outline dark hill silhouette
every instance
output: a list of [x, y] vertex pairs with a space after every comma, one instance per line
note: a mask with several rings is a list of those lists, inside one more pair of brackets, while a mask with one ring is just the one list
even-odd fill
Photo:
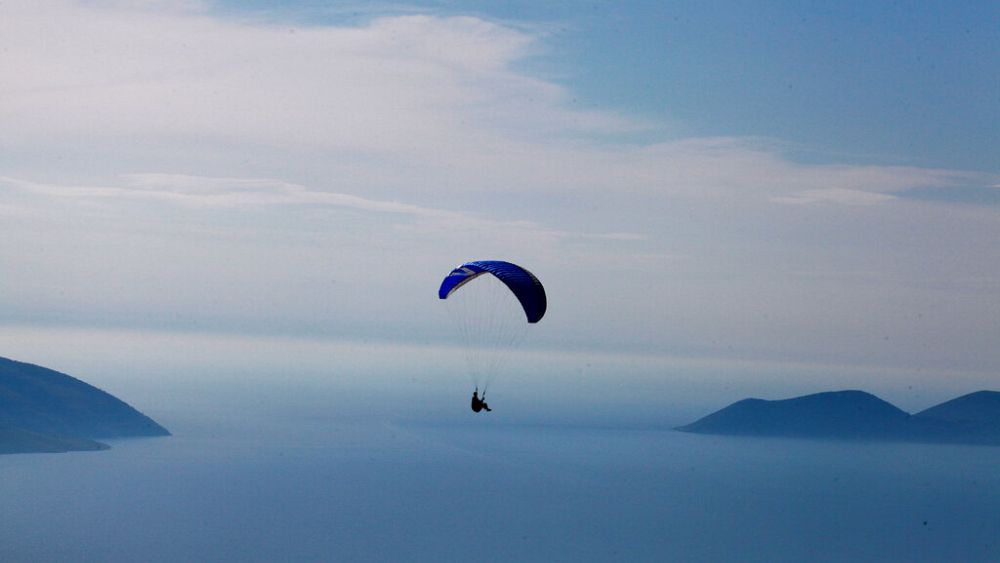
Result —
[[838, 391], [821, 393], [783, 400], [744, 399], [677, 430], [688, 432], [714, 434], [859, 440], [898, 441], [1000, 445], [1000, 392], [984, 391], [961, 397], [912, 415], [871, 394], [861, 391]]
[[71, 451], [79, 451], [102, 450], [110, 448], [105, 444], [84, 438], [62, 437], [38, 433], [10, 426], [0, 425], [0, 454], [21, 453], [55, 453]]
[[978, 391], [945, 402], [915, 414], [913, 419], [918, 422], [930, 433], [942, 434], [942, 440], [952, 441], [949, 437], [960, 434], [964, 443], [987, 444], [1000, 445], [1000, 392], [990, 391]]
[[953, 422], [972, 422], [1000, 426], [1000, 392], [984, 390], [968, 394], [945, 402], [915, 414], [914, 416], [931, 420], [941, 420]]
[[[65, 445], [77, 444], [82, 449], [99, 449], [99, 444], [89, 439], [170, 435], [166, 429], [122, 401], [103, 391], [68, 375], [36, 365], [0, 358], [0, 428], [7, 431], [0, 436], [8, 445], [36, 443], [39, 436], [64, 440]], [[4, 443], [0, 443], [0, 450], [6, 450]], [[34, 449], [29, 451], [51, 451]]]
[[789, 399], [770, 401], [759, 399], [745, 399], [678, 429], [687, 432], [746, 435], [867, 439], [886, 438], [905, 432], [910, 415], [894, 406], [866, 392], [850, 390], [849, 391], [827, 392]]

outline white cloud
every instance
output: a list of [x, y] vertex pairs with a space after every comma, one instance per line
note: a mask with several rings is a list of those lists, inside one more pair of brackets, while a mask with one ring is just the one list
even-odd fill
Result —
[[5, 101], [0, 117], [10, 138], [28, 142], [57, 138], [89, 143], [142, 144], [163, 138], [199, 143], [207, 141], [265, 148], [313, 147], [385, 154], [403, 151], [420, 158], [466, 146], [470, 141], [487, 142], [502, 128], [505, 134], [625, 125], [610, 115], [554, 109], [564, 95], [560, 87], [510, 70], [510, 64], [527, 54], [533, 38], [514, 30], [468, 17], [440, 18], [409, 16], [376, 20], [363, 28], [301, 27], [221, 20], [197, 13], [138, 10], [95, 9], [68, 2], [51, 2], [34, 10], [6, 8], [0, 25]]
[[[541, 191], [578, 195], [605, 192], [710, 198], [803, 199], [801, 194], [838, 193], [825, 190], [885, 193], [914, 187], [955, 183], [954, 172], [902, 168], [795, 165], [780, 157], [780, 148], [753, 139], [693, 139], [643, 146], [613, 146], [592, 137], [643, 127], [608, 111], [569, 110], [564, 88], [516, 70], [516, 65], [536, 49], [536, 38], [522, 31], [473, 18], [413, 16], [378, 19], [362, 27], [297, 26], [222, 19], [188, 7], [174, 11], [157, 2], [123, 9], [115, 2], [88, 6], [66, 1], [1, 8], [0, 41], [4, 102], [0, 109], [0, 146], [10, 155], [57, 158], [98, 178], [157, 169], [197, 176], [269, 177], [330, 191], [422, 202], [440, 201], [433, 194], [498, 193], [529, 197]], [[49, 178], [62, 167], [47, 167]], [[116, 170], [102, 170], [109, 159]]]
[[[311, 190], [303, 186], [272, 179], [198, 177], [189, 175], [148, 173], [123, 175], [121, 185], [96, 186], [47, 184], [0, 176], [0, 185], [26, 193], [42, 196], [48, 200], [63, 200], [94, 203], [103, 202], [113, 207], [127, 200], [149, 201], [192, 208], [216, 209], [220, 208], [297, 206], [346, 208], [369, 212], [412, 216], [437, 224], [439, 229], [495, 231], [500, 230], [514, 230], [541, 236], [562, 239], [638, 241], [647, 237], [638, 233], [621, 232], [603, 233], [577, 232], [555, 229], [529, 221], [504, 221], [476, 215], [420, 206], [394, 201], [377, 200], [344, 193]], [[35, 211], [28, 207], [2, 206], [10, 213], [34, 212], [45, 207], [46, 201], [36, 202]]]
[[777, 196], [771, 199], [777, 203], [797, 204], [826, 203], [834, 203], [850, 205], [872, 205], [893, 200], [896, 196], [868, 191], [834, 188], [829, 189], [807, 190], [785, 196]]
[[[648, 127], [610, 111], [571, 110], [565, 88], [517, 69], [543, 47], [531, 32], [473, 18], [390, 17], [357, 27], [301, 26], [220, 17], [198, 5], [53, 2], [0, 4], [0, 212], [6, 219], [0, 245], [0, 305], [26, 319], [176, 323], [217, 323], [230, 329], [392, 327], [401, 310], [420, 331], [425, 293], [440, 273], [463, 259], [496, 257], [523, 260], [552, 286], [551, 340], [571, 345], [629, 346], [712, 354], [732, 346], [736, 355], [818, 357], [835, 350], [862, 360], [896, 362], [912, 351], [916, 361], [929, 360], [936, 336], [960, 340], [971, 361], [985, 363], [997, 357], [982, 335], [996, 333], [998, 289], [980, 281], [998, 277], [996, 210], [947, 208], [896, 196], [913, 188], [996, 184], [995, 175], [906, 167], [801, 164], [786, 159], [778, 141], [741, 138], [682, 139], [645, 145], [612, 143], [613, 135]], [[361, 299], [370, 284], [379, 285], [379, 299]], [[911, 311], [923, 312], [926, 324], [912, 325]], [[900, 344], [883, 350], [887, 332]]]

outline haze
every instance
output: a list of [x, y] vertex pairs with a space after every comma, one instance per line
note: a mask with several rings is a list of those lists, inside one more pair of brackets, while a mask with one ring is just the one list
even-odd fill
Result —
[[[993, 450], [911, 446], [882, 450], [778, 440], [757, 444], [679, 435], [668, 430], [749, 395], [771, 399], [836, 389], [865, 389], [911, 412], [971, 391], [996, 388], [1000, 354], [1000, 102], [995, 95], [1000, 55], [1000, 8], [990, 3], [902, 5], [870, 2], [745, 4], [423, 2], [327, 5], [314, 2], [53, 1], [0, 5], [0, 355], [64, 371], [114, 393], [172, 430], [169, 440], [116, 443], [109, 453], [0, 458], [4, 497], [1, 555], [17, 560], [447, 560], [476, 555], [495, 560], [709, 560], [896, 559], [996, 560], [990, 504], [998, 493]], [[545, 283], [550, 308], [491, 387], [492, 418], [469, 418], [466, 356], [435, 291], [450, 268], [475, 258], [510, 260], [527, 267]]]

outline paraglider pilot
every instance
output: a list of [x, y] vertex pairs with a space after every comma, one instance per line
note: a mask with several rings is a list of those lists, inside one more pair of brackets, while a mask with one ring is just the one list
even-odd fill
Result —
[[471, 408], [474, 412], [478, 413], [482, 410], [489, 412], [492, 410], [488, 405], [485, 400], [485, 390], [481, 399], [478, 395], [478, 386], [474, 391], [471, 401]]

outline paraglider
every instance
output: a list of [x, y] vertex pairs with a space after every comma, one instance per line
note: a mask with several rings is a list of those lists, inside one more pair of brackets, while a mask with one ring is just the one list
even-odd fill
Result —
[[483, 398], [478, 397], [478, 386], [474, 391], [472, 396], [471, 403], [471, 409], [477, 413], [483, 410], [490, 412], [493, 410], [488, 406], [485, 400], [485, 390], [482, 397]]
[[444, 278], [439, 289], [439, 299], [455, 302], [450, 311], [454, 316], [453, 321], [461, 332], [466, 345], [468, 371], [472, 376], [475, 387], [470, 406], [474, 412], [493, 411], [486, 402], [486, 392], [493, 377], [498, 371], [509, 350], [521, 341], [527, 327], [540, 321], [547, 310], [547, 299], [543, 285], [531, 272], [513, 263], [494, 260], [468, 262], [454, 269]]

